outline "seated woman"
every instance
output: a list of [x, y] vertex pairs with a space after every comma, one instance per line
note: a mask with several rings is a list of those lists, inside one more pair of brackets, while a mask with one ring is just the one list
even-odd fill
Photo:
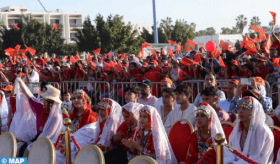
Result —
[[[71, 123], [70, 128], [76, 141], [77, 141], [81, 148], [91, 143], [92, 139], [96, 140], [98, 136], [99, 130], [98, 125], [99, 127], [98, 120], [98, 115], [91, 110], [91, 101], [89, 96], [82, 90], [78, 90], [74, 91], [72, 99], [73, 103], [73, 110], [70, 114]], [[65, 146], [64, 135], [62, 141], [61, 141], [58, 146], [56, 150], [56, 164], [60, 164], [65, 162]], [[78, 150], [72, 141], [71, 143], [71, 159], [73, 163], [75, 158], [75, 157], [78, 151]]]
[[104, 153], [112, 149], [113, 147], [111, 143], [111, 141], [112, 137], [116, 134], [117, 130], [117, 129], [121, 124], [123, 121], [122, 113], [122, 109], [120, 105], [116, 102], [114, 100], [108, 99], [103, 98], [101, 102], [99, 103], [98, 104], [99, 120], [100, 124], [100, 130], [98, 139], [95, 142], [97, 145], [103, 152]]
[[15, 136], [18, 142], [19, 156], [22, 157], [28, 145], [28, 150], [30, 150], [32, 146], [33, 142], [42, 137], [46, 137], [53, 141], [55, 141], [59, 134], [62, 126], [62, 116], [60, 108], [61, 108], [61, 101], [59, 98], [60, 94], [59, 90], [53, 87], [49, 87], [47, 91], [40, 95], [44, 98], [42, 102], [34, 97], [33, 95], [24, 83], [20, 78], [21, 75], [19, 74], [15, 82], [16, 100], [16, 111], [10, 126], [10, 130]]
[[206, 102], [201, 104], [197, 107], [196, 114], [196, 125], [197, 125], [196, 129], [191, 135], [189, 138], [190, 145], [189, 150], [189, 156], [184, 160], [186, 161], [179, 163], [182, 164], [191, 164], [196, 163], [201, 160], [201, 164], [216, 164], [216, 154], [215, 149], [209, 152], [209, 154], [205, 156], [204, 160], [202, 159], [201, 159], [204, 154], [210, 146], [214, 143], [215, 143], [214, 139], [216, 134], [219, 133], [224, 133], [218, 117], [215, 110], [207, 103]]
[[[237, 122], [229, 138], [229, 145], [235, 148], [244, 155], [257, 162], [261, 164], [271, 164], [273, 161], [273, 156], [274, 140], [273, 133], [265, 123], [265, 119], [266, 117], [262, 106], [259, 101], [252, 97], [245, 97], [237, 103], [238, 117], [235, 122]], [[241, 164], [248, 163], [241, 159], [232, 153], [228, 149], [227, 148], [224, 155], [224, 164]]]
[[132, 138], [134, 135], [136, 128], [138, 120], [140, 110], [144, 105], [136, 103], [131, 102], [123, 106], [122, 110], [122, 114], [124, 119], [124, 122], [119, 126], [116, 134], [112, 137], [111, 142], [112, 146], [116, 148], [104, 154], [106, 164], [116, 164], [114, 163], [123, 164], [128, 164], [127, 153], [128, 148], [121, 143], [121, 139], [126, 138], [124, 139]]
[[129, 148], [128, 154], [128, 161], [135, 157], [140, 155], [144, 155], [153, 158], [160, 164], [177, 164], [177, 161], [170, 144], [163, 125], [159, 114], [155, 108], [151, 106], [145, 105], [140, 111], [140, 115], [139, 120], [134, 138], [124, 139], [121, 140], [124, 145]]

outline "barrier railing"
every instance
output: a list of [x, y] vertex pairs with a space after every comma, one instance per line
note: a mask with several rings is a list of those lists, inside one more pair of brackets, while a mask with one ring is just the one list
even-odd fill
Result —
[[280, 101], [280, 87], [278, 87], [278, 84], [280, 86], [280, 82], [277, 82], [273, 83], [270, 87], [270, 92], [271, 90], [269, 98], [270, 96], [273, 100], [274, 97], [277, 105], [278, 105]]
[[98, 101], [103, 98], [111, 98], [111, 88], [109, 83], [105, 81], [62, 81], [60, 84], [60, 86], [61, 92], [68, 91], [71, 93], [77, 89], [83, 89], [88, 95], [91, 99], [92, 107], [96, 112]]
[[[121, 90], [120, 89], [123, 89], [129, 86], [135, 86], [139, 84], [141, 82], [115, 82], [112, 88], [112, 93], [110, 98], [114, 99], [115, 100], [121, 105], [122, 105], [126, 104], [125, 99], [125, 95], [123, 91]], [[155, 97], [160, 97], [160, 82], [152, 82], [153, 86], [152, 91], [152, 95], [157, 96]], [[119, 90], [120, 90], [120, 96], [119, 94]]]

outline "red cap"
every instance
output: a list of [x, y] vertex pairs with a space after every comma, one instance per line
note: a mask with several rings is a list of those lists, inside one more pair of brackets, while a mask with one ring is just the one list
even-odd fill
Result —
[[148, 63], [147, 62], [143, 62], [142, 65], [142, 67], [148, 67]]
[[239, 81], [235, 79], [231, 79], [229, 82], [233, 83], [238, 86], [239, 82]]
[[161, 80], [161, 82], [167, 82], [171, 84], [171, 87], [173, 83], [171, 79], [169, 78], [163, 78], [165, 79]]
[[158, 60], [158, 56], [153, 56], [153, 59], [157, 61]]
[[233, 65], [234, 65], [238, 67], [238, 62], [235, 60], [234, 60], [230, 63]]
[[7, 85], [6, 88], [1, 88], [0, 90], [5, 92], [10, 91], [12, 91], [13, 87], [12, 85]]
[[152, 60], [151, 59], [150, 64], [156, 64], [158, 62], [156, 60]]
[[257, 60], [265, 62], [267, 61], [265, 58], [261, 57]]
[[162, 67], [164, 68], [168, 68], [169, 66], [169, 64], [166, 64]]

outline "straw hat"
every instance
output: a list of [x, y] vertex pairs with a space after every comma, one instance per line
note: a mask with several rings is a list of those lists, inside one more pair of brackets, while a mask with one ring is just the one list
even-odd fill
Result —
[[58, 103], [62, 103], [60, 99], [59, 100], [60, 92], [60, 91], [54, 87], [52, 86], [48, 87], [48, 88], [46, 92], [41, 94], [41, 95], [43, 98], [50, 99]]

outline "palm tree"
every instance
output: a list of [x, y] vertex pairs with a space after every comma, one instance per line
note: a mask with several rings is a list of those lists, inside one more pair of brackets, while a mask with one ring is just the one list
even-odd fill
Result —
[[243, 34], [244, 27], [247, 26], [247, 18], [243, 16], [245, 15], [239, 15], [238, 17], [237, 15], [236, 22], [237, 20], [236, 27], [240, 28], [239, 29], [239, 33]]
[[251, 20], [249, 30], [251, 30], [251, 26], [260, 27], [261, 27], [261, 23], [259, 17], [258, 16], [254, 16]]

